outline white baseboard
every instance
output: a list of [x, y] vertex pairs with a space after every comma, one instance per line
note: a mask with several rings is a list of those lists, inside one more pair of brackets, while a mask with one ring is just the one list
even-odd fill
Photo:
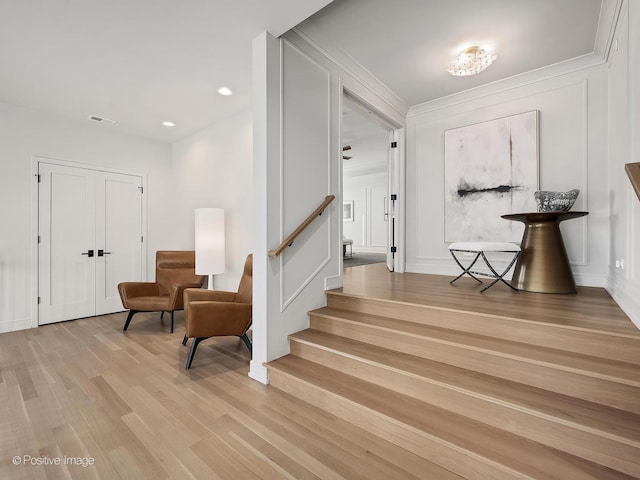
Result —
[[[434, 263], [432, 264], [406, 264], [406, 272], [437, 275], [456, 276], [461, 273], [461, 269], [456, 265], [439, 265]], [[574, 278], [578, 286], [607, 288], [607, 281], [606, 277], [602, 275], [574, 273]], [[507, 266], [506, 262], [497, 261], [491, 263], [499, 272]], [[512, 277], [513, 269], [504, 278], [508, 280]], [[488, 271], [484, 265], [480, 263], [478, 269]]]
[[22, 330], [28, 329], [32, 328], [31, 322], [31, 318], [23, 318], [25, 319], [11, 320], [13, 321], [4, 322], [0, 323], [0, 333], [5, 333]]
[[428, 265], [424, 264], [405, 264], [405, 272], [411, 273], [415, 273], [437, 275], [457, 276], [461, 271], [457, 266], [450, 266], [431, 264]]
[[325, 291], [340, 288], [343, 286], [343, 277], [340, 275], [335, 275], [337, 276], [333, 276], [325, 277], [324, 282], [324, 287]]
[[265, 366], [258, 362], [251, 360], [250, 365], [250, 370], [248, 374], [250, 378], [266, 385], [269, 384], [268, 374], [268, 370]]
[[387, 247], [370, 247], [372, 246], [367, 247], [354, 245], [353, 248], [353, 253], [356, 254], [360, 253], [365, 254], [365, 253], [382, 254], [386, 254], [387, 249], [385, 248]]
[[588, 274], [584, 274], [574, 273], [574, 278], [577, 286], [607, 288], [607, 280], [605, 276], [601, 275]]
[[640, 302], [637, 300], [640, 299], [640, 289], [623, 279], [617, 279], [610, 275], [607, 278], [606, 290], [639, 330], [640, 328]]

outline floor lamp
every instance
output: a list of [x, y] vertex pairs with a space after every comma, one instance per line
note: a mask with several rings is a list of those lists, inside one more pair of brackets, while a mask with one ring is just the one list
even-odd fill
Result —
[[195, 208], [195, 271], [197, 275], [208, 275], [208, 289], [213, 291], [213, 275], [225, 273], [225, 243], [224, 210], [219, 208]]

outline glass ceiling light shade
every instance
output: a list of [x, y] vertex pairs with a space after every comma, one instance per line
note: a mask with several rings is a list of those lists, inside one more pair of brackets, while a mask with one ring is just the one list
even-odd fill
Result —
[[478, 74], [488, 68], [497, 57], [497, 55], [493, 54], [478, 46], [471, 46], [462, 51], [451, 65], [448, 72], [455, 76], [466, 76]]
[[225, 273], [225, 241], [224, 210], [219, 208], [195, 208], [195, 273], [198, 275], [208, 275], [208, 289], [213, 289], [213, 275]]

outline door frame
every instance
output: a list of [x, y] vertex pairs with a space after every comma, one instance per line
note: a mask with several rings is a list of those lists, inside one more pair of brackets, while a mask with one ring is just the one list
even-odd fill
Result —
[[[39, 196], [38, 175], [40, 163], [45, 163], [102, 172], [136, 176], [142, 177], [143, 191], [147, 191], [147, 175], [143, 173], [84, 163], [69, 161], [41, 155], [32, 155], [31, 160], [30, 176], [31, 180], [30, 231], [31, 254], [30, 256], [31, 328], [39, 327], [39, 310], [38, 306], [39, 286], [39, 261], [38, 240], [39, 218]], [[142, 276], [144, 282], [147, 278], [147, 246], [148, 242], [147, 215], [147, 195], [142, 194], [142, 225], [141, 229], [143, 233], [142, 252]]]
[[[406, 197], [405, 176], [406, 155], [405, 140], [405, 126], [399, 124], [370, 104], [348, 87], [343, 84], [340, 102], [340, 122], [339, 126], [340, 134], [340, 158], [342, 157], [342, 119], [345, 97], [348, 99], [349, 103], [366, 111], [373, 112], [376, 121], [382, 124], [392, 132], [397, 143], [398, 153], [398, 162], [396, 174], [398, 178], [398, 188], [396, 206], [397, 235], [395, 239], [397, 250], [394, 260], [394, 272], [405, 273], [405, 201]], [[341, 160], [339, 185], [340, 191], [340, 206], [344, 196], [343, 189], [343, 178], [342, 164]], [[341, 221], [339, 236], [341, 246], [342, 244], [343, 226]], [[342, 258], [340, 258], [341, 278], [342, 276]], [[387, 249], [391, 247], [387, 244]]]

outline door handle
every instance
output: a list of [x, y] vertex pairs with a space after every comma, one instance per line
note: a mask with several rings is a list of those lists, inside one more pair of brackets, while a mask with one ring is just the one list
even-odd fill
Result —
[[102, 250], [104, 249], [98, 249], [98, 256], [101, 257], [105, 255], [109, 255], [113, 252], [109, 252]]
[[93, 257], [94, 255], [94, 250], [92, 249], [88, 250], [87, 252], [83, 252], [82, 255], [87, 255], [89, 257]]

